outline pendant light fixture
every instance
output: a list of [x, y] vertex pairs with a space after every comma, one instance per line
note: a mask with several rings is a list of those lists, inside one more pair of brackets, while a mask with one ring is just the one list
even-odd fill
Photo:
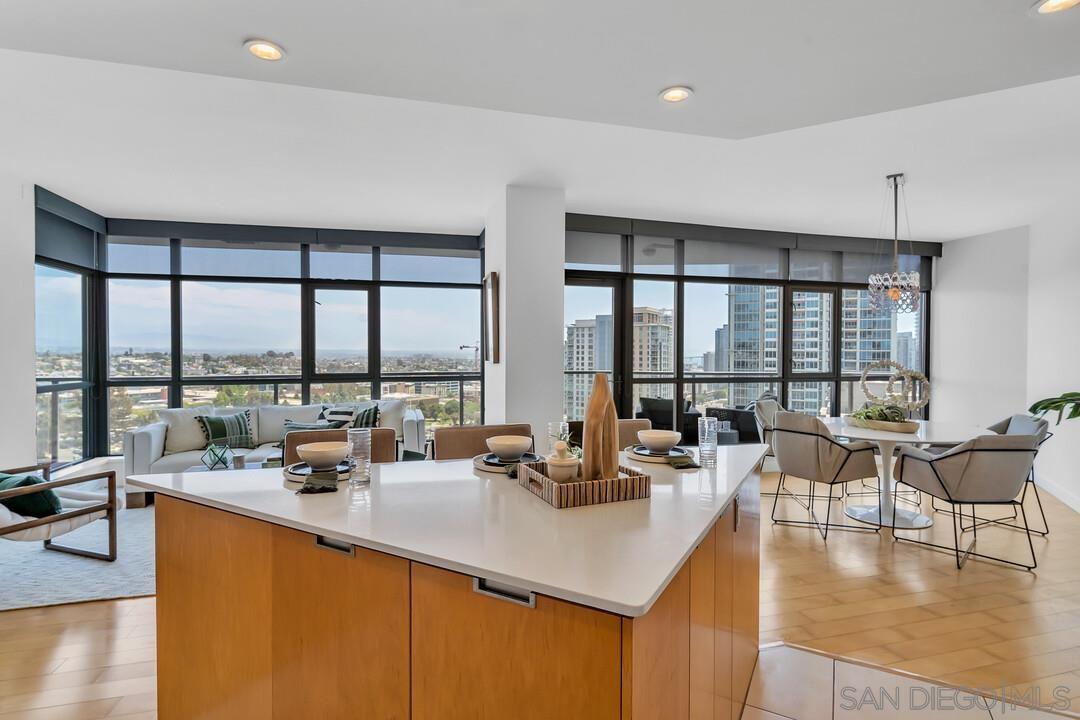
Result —
[[919, 271], [901, 272], [899, 268], [899, 209], [901, 189], [905, 183], [905, 177], [903, 173], [887, 175], [888, 186], [892, 193], [893, 207], [893, 238], [892, 273], [872, 273], [868, 279], [868, 288], [871, 308], [875, 310], [892, 310], [898, 313], [910, 313], [918, 310], [921, 297], [921, 284]]

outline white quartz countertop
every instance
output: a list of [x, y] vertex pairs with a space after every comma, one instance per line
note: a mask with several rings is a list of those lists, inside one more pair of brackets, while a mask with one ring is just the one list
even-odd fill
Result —
[[137, 487], [451, 570], [631, 617], [645, 614], [736, 494], [743, 480], [755, 472], [766, 445], [719, 446], [716, 468], [678, 471], [664, 465], [621, 462], [644, 469], [653, 477], [650, 499], [556, 510], [506, 476], [476, 471], [470, 460], [408, 462], [374, 465], [370, 485], [356, 490], [342, 483], [336, 493], [295, 495], [296, 484], [285, 482], [279, 469], [196, 472], [131, 476], [126, 482]]

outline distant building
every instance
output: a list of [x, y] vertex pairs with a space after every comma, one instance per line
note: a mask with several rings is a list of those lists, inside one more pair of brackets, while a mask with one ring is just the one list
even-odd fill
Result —
[[[721, 327], [716, 329], [714, 335], [714, 359], [713, 372], [724, 372], [730, 369], [729, 363], [730, 351], [730, 337], [729, 326], [726, 324]], [[707, 367], [705, 371], [710, 371]]]
[[907, 331], [903, 332], [898, 332], [896, 336], [896, 352], [895, 357], [897, 362], [908, 368], [917, 368], [914, 333]]
[[704, 351], [702, 359], [702, 367], [704, 372], [717, 372], [719, 367], [723, 367], [717, 365], [716, 360], [717, 354], [711, 351]]

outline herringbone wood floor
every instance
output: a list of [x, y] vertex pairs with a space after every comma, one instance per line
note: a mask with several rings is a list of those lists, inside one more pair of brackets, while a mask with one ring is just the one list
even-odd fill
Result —
[[[1052, 531], [1048, 539], [1036, 538], [1039, 569], [1031, 574], [974, 560], [957, 572], [952, 557], [913, 546], [894, 544], [888, 534], [830, 532], [827, 546], [814, 529], [773, 526], [768, 519], [776, 476], [766, 476], [763, 483], [762, 562], [762, 642], [777, 640], [918, 675], [939, 682], [978, 688], [1010, 687], [1020, 692], [1039, 686], [1046, 697], [1055, 686], [1071, 687], [1074, 710], [1080, 711], [1080, 517], [1047, 494], [1043, 495]], [[0, 720], [146, 720], [156, 717], [154, 599], [143, 598], [0, 612]], [[989, 527], [978, 534], [981, 551], [1021, 553], [1026, 549], [1021, 533]], [[951, 540], [947, 516], [938, 515], [936, 528], [929, 533], [936, 541]], [[800, 509], [791, 501], [781, 501], [781, 514], [798, 518]]]
[[[887, 530], [877, 534], [830, 531], [826, 545], [816, 530], [773, 525], [768, 518], [777, 476], [763, 477], [762, 520], [762, 643], [779, 641], [871, 663], [956, 686], [1022, 693], [1038, 688], [1045, 699], [1057, 685], [1068, 687], [1075, 711], [1080, 711], [1080, 516], [1044, 491], [1042, 497], [1052, 533], [1046, 538], [1034, 537], [1038, 569], [1031, 573], [973, 559], [958, 571], [953, 556], [906, 544], [895, 544]], [[1024, 533], [986, 526], [978, 531], [978, 552], [1023, 559], [1028, 550]], [[937, 513], [934, 527], [919, 536], [939, 544], [953, 543], [949, 515]], [[791, 500], [780, 500], [777, 517], [806, 518], [806, 511]], [[1035, 525], [1042, 523], [1030, 492], [1027, 499], [1028, 519]], [[834, 504], [833, 517], [855, 524], [836, 511], [842, 504]], [[872, 501], [872, 497], [847, 500], [856, 504]], [[792, 488], [805, 493], [796, 480]], [[824, 517], [823, 501], [817, 511]]]

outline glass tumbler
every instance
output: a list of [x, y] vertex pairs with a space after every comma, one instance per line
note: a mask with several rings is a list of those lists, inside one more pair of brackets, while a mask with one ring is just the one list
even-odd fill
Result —
[[717, 433], [719, 422], [717, 418], [713, 417], [701, 417], [698, 421], [699, 464], [710, 467], [715, 466], [717, 458]]
[[348, 429], [347, 434], [347, 440], [349, 448], [349, 457], [352, 468], [349, 480], [350, 486], [358, 486], [365, 485], [370, 482], [371, 436], [370, 429], [366, 428]]

